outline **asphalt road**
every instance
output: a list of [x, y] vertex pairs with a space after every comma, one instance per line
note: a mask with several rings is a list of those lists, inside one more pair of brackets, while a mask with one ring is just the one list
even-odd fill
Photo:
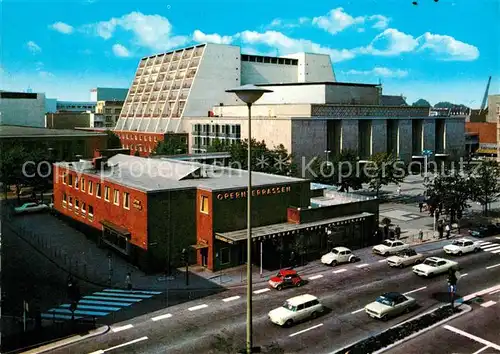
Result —
[[[308, 275], [309, 283], [303, 287], [280, 291], [268, 290], [263, 285], [254, 287], [254, 344], [262, 346], [276, 343], [288, 353], [330, 353], [365, 337], [379, 332], [400, 322], [448, 301], [445, 275], [429, 279], [423, 279], [413, 274], [410, 269], [391, 269], [379, 258], [364, 258], [362, 262], [334, 268], [325, 267], [313, 275]], [[112, 326], [112, 330], [104, 335], [53, 351], [55, 353], [200, 353], [221, 352], [214, 350], [214, 336], [223, 333], [232, 338], [236, 347], [243, 345], [245, 337], [245, 289], [235, 288], [223, 293], [138, 317]], [[464, 274], [458, 285], [458, 295], [466, 295], [498, 284], [500, 277], [500, 255], [486, 251], [457, 258]], [[270, 310], [280, 306], [285, 299], [305, 293], [316, 295], [329, 310], [326, 314], [314, 320], [298, 324], [290, 328], [281, 328], [273, 325], [266, 316]], [[379, 295], [388, 291], [410, 292], [418, 301], [420, 308], [407, 315], [384, 322], [370, 319], [361, 309]], [[444, 255], [440, 249], [429, 253], [435, 255]], [[500, 240], [493, 238], [492, 242], [500, 244]]]

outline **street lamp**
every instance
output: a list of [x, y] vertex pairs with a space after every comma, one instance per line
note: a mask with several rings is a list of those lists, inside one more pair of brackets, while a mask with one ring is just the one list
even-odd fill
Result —
[[226, 92], [236, 94], [240, 100], [247, 104], [248, 110], [248, 141], [247, 164], [248, 171], [247, 206], [247, 289], [246, 338], [246, 353], [249, 354], [253, 352], [252, 325], [252, 276], [251, 255], [252, 251], [251, 228], [251, 200], [252, 190], [251, 167], [251, 144], [252, 140], [251, 131], [251, 105], [255, 102], [265, 93], [273, 92], [272, 90], [266, 89], [252, 85], [244, 85], [237, 88], [226, 90]]

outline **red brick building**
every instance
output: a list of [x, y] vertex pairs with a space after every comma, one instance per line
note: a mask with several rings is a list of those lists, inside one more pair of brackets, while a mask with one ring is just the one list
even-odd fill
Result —
[[[89, 161], [56, 164], [56, 172], [54, 176], [54, 206], [60, 213], [89, 226], [97, 233], [99, 242], [121, 253], [144, 270], [163, 270], [169, 264], [173, 266], [180, 265], [182, 249], [195, 249], [191, 253], [191, 260], [212, 270], [216, 270], [246, 263], [246, 223], [247, 173], [240, 170], [168, 159], [149, 159], [119, 154], [105, 161], [99, 157]], [[327, 242], [340, 242], [344, 245], [361, 247], [374, 242], [372, 235], [378, 212], [377, 200], [324, 207], [312, 207], [310, 182], [302, 179], [258, 173], [253, 173], [253, 235], [256, 252], [261, 246], [265, 254], [265, 262], [276, 260], [278, 250], [291, 249], [298, 236], [307, 236], [309, 248], [321, 253], [332, 246]], [[334, 240], [326, 241], [326, 227], [334, 228]]]
[[116, 130], [114, 132], [120, 139], [123, 148], [130, 149], [132, 155], [138, 150], [140, 156], [149, 156], [154, 150], [159, 142], [168, 140], [169, 139], [176, 140], [181, 145], [185, 146], [182, 153], [187, 153], [188, 149], [188, 133], [151, 133], [132, 131], [120, 131]]

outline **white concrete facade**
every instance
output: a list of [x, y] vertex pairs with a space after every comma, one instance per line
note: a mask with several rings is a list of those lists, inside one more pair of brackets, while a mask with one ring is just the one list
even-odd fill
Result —
[[3, 90], [0, 94], [0, 124], [5, 125], [13, 125], [35, 127], [45, 127], [45, 111], [46, 109], [45, 94], [41, 93], [8, 92], [4, 91]]

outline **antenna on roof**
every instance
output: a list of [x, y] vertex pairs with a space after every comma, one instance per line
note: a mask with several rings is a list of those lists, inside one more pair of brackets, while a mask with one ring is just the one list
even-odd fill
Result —
[[280, 53], [279, 55], [279, 50], [280, 49], [276, 48], [276, 56], [279, 57]]
[[379, 81], [378, 85], [381, 86], [382, 84], [381, 78], [379, 76]]

